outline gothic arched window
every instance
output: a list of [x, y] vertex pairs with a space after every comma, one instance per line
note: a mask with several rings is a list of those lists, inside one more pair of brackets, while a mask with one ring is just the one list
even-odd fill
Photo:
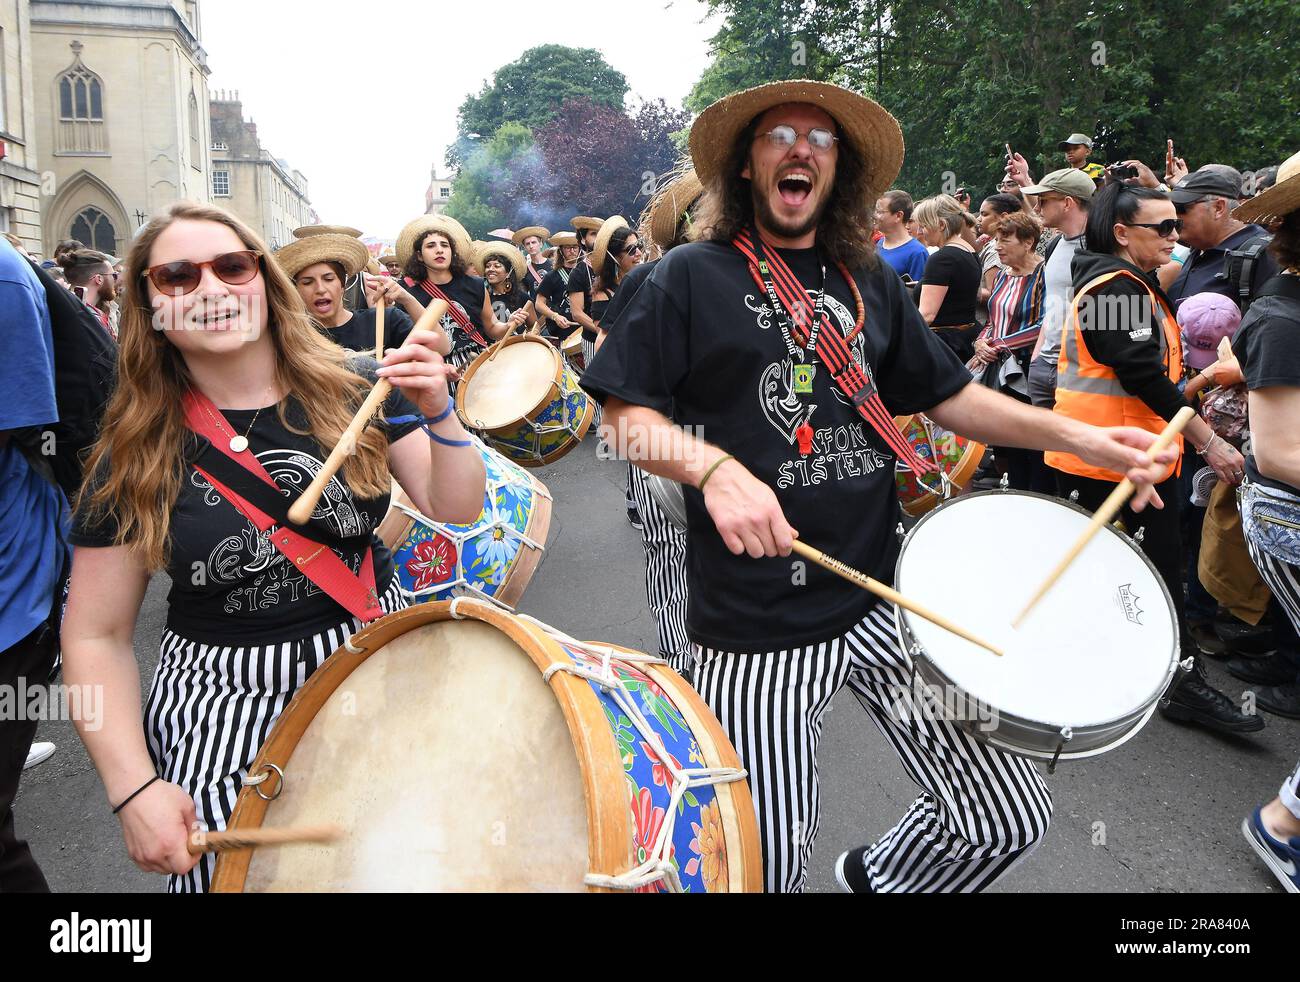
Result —
[[96, 207], [88, 206], [78, 213], [71, 224], [70, 238], [78, 240], [90, 248], [110, 255], [114, 253], [116, 246], [116, 232], [108, 217]]

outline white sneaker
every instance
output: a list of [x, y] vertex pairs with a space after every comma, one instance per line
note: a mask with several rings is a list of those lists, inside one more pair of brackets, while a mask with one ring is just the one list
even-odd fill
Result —
[[37, 742], [32, 744], [27, 756], [24, 766], [24, 770], [28, 769], [41, 763], [50, 758], [53, 754], [56, 748], [54, 743], [48, 742]]

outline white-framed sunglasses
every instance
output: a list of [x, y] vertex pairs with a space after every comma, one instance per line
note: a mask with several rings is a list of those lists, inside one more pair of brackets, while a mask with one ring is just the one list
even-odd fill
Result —
[[792, 126], [785, 124], [781, 124], [768, 131], [756, 135], [764, 137], [774, 146], [787, 150], [796, 144], [800, 135], [806, 136], [809, 144], [816, 152], [822, 153], [830, 150], [838, 140], [837, 136], [827, 129], [820, 127], [811, 128], [806, 134], [801, 134]]

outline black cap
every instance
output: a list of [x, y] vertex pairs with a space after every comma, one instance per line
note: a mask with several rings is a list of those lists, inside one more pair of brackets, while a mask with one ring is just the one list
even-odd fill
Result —
[[1235, 201], [1241, 195], [1241, 179], [1239, 174], [1235, 180], [1232, 176], [1221, 171], [1203, 168], [1186, 176], [1172, 191], [1171, 198], [1175, 204], [1190, 204], [1211, 195], [1221, 196]]

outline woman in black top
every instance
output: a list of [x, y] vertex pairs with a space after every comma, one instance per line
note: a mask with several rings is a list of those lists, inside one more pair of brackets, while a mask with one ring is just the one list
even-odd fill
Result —
[[[97, 687], [107, 706], [99, 729], [77, 724], [120, 820], [129, 854], [144, 871], [171, 874], [170, 890], [206, 890], [212, 873], [211, 855], [192, 857], [185, 848], [194, 821], [224, 829], [248, 768], [284, 706], [324, 659], [367, 619], [405, 605], [388, 554], [373, 532], [386, 511], [394, 477], [421, 510], [442, 522], [471, 522], [481, 511], [485, 474], [482, 459], [458, 422], [447, 390], [451, 370], [432, 346], [438, 336], [416, 331], [381, 363], [347, 354], [318, 334], [298, 294], [258, 235], [233, 215], [213, 207], [179, 202], [138, 232], [127, 261], [117, 385], [90, 459], [70, 538], [76, 546], [62, 637], [65, 676], [71, 684]], [[280, 510], [313, 480], [379, 375], [399, 388], [384, 404], [384, 420], [367, 427], [305, 526], [290, 527]], [[151, 574], [164, 568], [172, 581], [158, 667], [141, 723], [140, 687], [132, 637]]]
[[[415, 301], [392, 279], [373, 277], [365, 279], [365, 292], [372, 306], [353, 311], [344, 304], [345, 285], [353, 276], [362, 275], [370, 257], [364, 245], [354, 237], [332, 233], [323, 233], [296, 240], [275, 253], [275, 260], [293, 282], [309, 312], [325, 336], [347, 350], [373, 354], [375, 345], [376, 302], [381, 295], [386, 299], [384, 350], [400, 347], [415, 325], [401, 303], [403, 297], [413, 305]], [[440, 339], [433, 347], [444, 357], [450, 352], [450, 340], [439, 326], [432, 330]]]
[[544, 335], [558, 344], [570, 335], [577, 325], [570, 318], [571, 312], [567, 288], [572, 271], [581, 258], [581, 247], [575, 234], [567, 231], [554, 234], [551, 240], [556, 249], [553, 269], [548, 273], [539, 286], [534, 298], [535, 309], [539, 319], [545, 322]]
[[497, 319], [508, 323], [511, 330], [526, 323], [530, 329], [536, 321], [533, 302], [523, 284], [523, 278], [526, 274], [525, 261], [521, 253], [510, 244], [502, 242], [484, 243], [477, 253], [478, 267], [483, 270], [493, 310]]
[[974, 249], [962, 234], [965, 224], [964, 211], [956, 200], [948, 195], [939, 195], [919, 201], [913, 214], [930, 245], [939, 247], [927, 260], [918, 302], [922, 316], [940, 338], [965, 362], [974, 355], [974, 341], [980, 331], [976, 318], [976, 306], [980, 281], [981, 266]]
[[[592, 254], [593, 279], [590, 316], [598, 329], [622, 279], [643, 259], [643, 249], [636, 231], [630, 228], [621, 216], [614, 216], [606, 221], [599, 232]], [[587, 350], [586, 332], [584, 330], [584, 354], [589, 365], [599, 346], [596, 337], [592, 339], [590, 351]]]
[[424, 308], [435, 299], [447, 299], [451, 310], [439, 323], [451, 338], [450, 362], [459, 371], [471, 362], [478, 354], [507, 333], [509, 324], [496, 319], [484, 280], [468, 272], [468, 264], [473, 258], [473, 247], [468, 233], [457, 221], [445, 216], [425, 216], [410, 223], [402, 231], [397, 242], [397, 254], [403, 265], [403, 286]]

